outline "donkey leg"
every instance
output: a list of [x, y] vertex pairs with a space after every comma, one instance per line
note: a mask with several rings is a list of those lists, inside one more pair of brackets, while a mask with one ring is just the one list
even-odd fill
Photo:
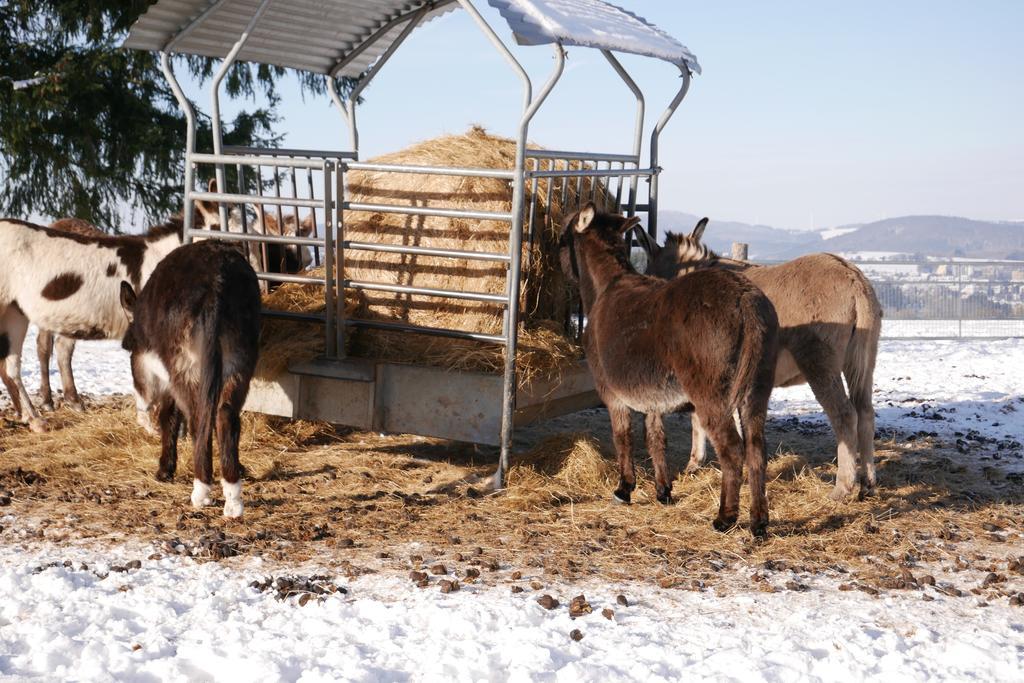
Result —
[[873, 371], [864, 372], [858, 368], [850, 368], [849, 364], [844, 371], [849, 389], [850, 399], [857, 413], [858, 482], [861, 488], [861, 496], [873, 494], [876, 487], [876, 476], [874, 454], [875, 414], [872, 402]]
[[209, 415], [202, 415], [204, 409], [209, 413], [209, 408], [205, 408], [200, 401], [195, 403], [191, 412], [191, 429], [193, 441], [193, 458], [194, 478], [191, 502], [194, 507], [203, 507], [211, 504], [210, 492], [213, 480], [212, 473], [212, 421]]
[[72, 358], [76, 343], [74, 339], [58, 335], [56, 341], [57, 360], [60, 371], [62, 382], [64, 404], [76, 411], [84, 412], [84, 407], [76, 387], [72, 367]]
[[671, 491], [672, 482], [669, 477], [665, 458], [666, 442], [663, 424], [662, 415], [658, 413], [646, 413], [645, 418], [646, 447], [654, 465], [657, 501], [666, 505], [672, 503]]
[[822, 378], [808, 376], [809, 384], [815, 396], [827, 415], [837, 439], [837, 452], [838, 468], [836, 484], [829, 497], [835, 500], [843, 500], [849, 498], [854, 492], [857, 479], [858, 416], [846, 394], [840, 374], [835, 373], [828, 377]]
[[624, 406], [608, 407], [609, 415], [610, 415], [613, 440], [620, 472], [620, 479], [619, 484], [613, 495], [616, 500], [627, 505], [631, 502], [631, 495], [636, 485], [635, 473], [632, 456], [631, 421], [629, 409]]
[[27, 423], [32, 431], [41, 433], [46, 431], [46, 423], [39, 415], [32, 403], [22, 381], [21, 374], [21, 353], [29, 322], [20, 309], [10, 306], [0, 318], [0, 334], [6, 337], [7, 352], [4, 361], [5, 378], [4, 383], [11, 393], [13, 402], [19, 410], [21, 421]]
[[181, 425], [184, 418], [171, 394], [166, 394], [159, 405], [158, 415], [161, 437], [161, 453], [157, 472], [155, 476], [158, 481], [168, 482], [173, 480], [177, 466], [177, 448]]
[[50, 363], [53, 348], [54, 336], [52, 332], [40, 329], [37, 336], [37, 356], [40, 372], [40, 404], [42, 409], [48, 411], [54, 411], [49, 373]]
[[225, 498], [224, 517], [237, 518], [243, 514], [243, 505], [241, 497], [241, 482], [242, 470], [239, 457], [239, 446], [241, 425], [240, 414], [248, 388], [248, 382], [236, 376], [227, 379], [221, 393], [216, 420], [216, 428], [220, 453], [222, 490]]
[[743, 422], [745, 430], [743, 434], [747, 479], [751, 497], [750, 510], [750, 521], [751, 533], [756, 537], [763, 537], [767, 535], [769, 515], [766, 487], [767, 452], [764, 438], [765, 412], [766, 408], [744, 406]]
[[699, 417], [695, 410], [691, 414], [691, 449], [690, 458], [685, 470], [686, 474], [695, 474], [699, 468], [705, 464], [707, 456], [707, 434], [702, 425]]
[[739, 508], [739, 491], [742, 479], [743, 453], [743, 444], [733, 422], [733, 416], [723, 410], [722, 414], [709, 416], [705, 415], [702, 421], [705, 425], [720, 462], [722, 474], [719, 512], [713, 523], [714, 529], [725, 532], [735, 526]]

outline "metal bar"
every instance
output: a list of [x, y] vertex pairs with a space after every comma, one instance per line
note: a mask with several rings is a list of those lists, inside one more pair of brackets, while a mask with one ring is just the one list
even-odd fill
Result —
[[213, 231], [197, 229], [193, 229], [189, 232], [192, 237], [212, 238], [226, 241], [253, 242], [268, 244], [274, 244], [308, 246], [324, 246], [324, 242], [318, 239], [295, 236], [281, 236], [258, 233], [251, 233], [247, 234], [224, 231]]
[[305, 208], [318, 208], [324, 205], [322, 201], [310, 199], [296, 199], [284, 197], [266, 196], [255, 196], [217, 192], [194, 192], [192, 198], [210, 201], [233, 203], [258, 203], [276, 206], [296, 204]]
[[348, 151], [331, 151], [290, 148], [264, 148], [245, 146], [223, 146], [223, 155], [245, 155], [262, 157], [295, 156], [309, 157], [315, 159], [355, 159], [355, 153]]
[[[358, 151], [359, 147], [358, 132], [355, 108], [361, 93], [369, 84], [424, 17], [432, 8], [430, 4], [425, 4], [414, 12], [400, 33], [396, 38], [375, 61], [371, 67], [361, 76], [355, 86], [349, 94], [347, 101], [347, 117], [350, 128], [351, 143], [354, 150]], [[337, 73], [337, 65], [332, 71], [332, 76]]]
[[527, 178], [540, 177], [602, 177], [606, 176], [617, 177], [642, 176], [652, 176], [656, 174], [658, 170], [654, 168], [636, 169], [610, 169], [600, 170], [599, 169], [585, 169], [558, 171], [529, 171], [525, 172]]
[[611, 154], [598, 153], [575, 152], [552, 150], [529, 149], [526, 153], [527, 158], [548, 159], [568, 159], [586, 161], [613, 161], [632, 162], [636, 163], [640, 160], [638, 155]]
[[[195, 115], [191, 104], [185, 96], [174, 74], [170, 64], [169, 49], [207, 13], [203, 13], [200, 17], [169, 41], [164, 51], [160, 53], [160, 62], [163, 73], [171, 88], [176, 100], [186, 119], [186, 143], [183, 200], [183, 220], [185, 233], [194, 228], [194, 200], [192, 196], [194, 189], [194, 169], [192, 157], [195, 152]], [[191, 239], [187, 235], [184, 239], [185, 243], [189, 243]], [[222, 4], [218, 2], [214, 6]]]
[[377, 291], [428, 296], [442, 298], [446, 298], [507, 304], [507, 296], [502, 294], [490, 294], [475, 292], [467, 292], [417, 287], [405, 285], [391, 285], [383, 283], [365, 282], [345, 279], [344, 287], [360, 290]]
[[330, 202], [325, 203], [325, 238], [334, 241], [325, 250], [325, 271], [331, 282], [336, 295], [334, 316], [336, 323], [335, 337], [336, 341], [336, 355], [340, 358], [346, 357], [346, 317], [345, 258], [344, 216], [343, 211], [345, 191], [344, 164], [336, 163], [335, 192], [333, 205], [334, 231], [326, 224], [327, 216], [331, 214], [332, 208]]
[[324, 285], [324, 281], [322, 278], [290, 274], [267, 272], [262, 272], [257, 274], [258, 278], [265, 281], [281, 283], [306, 284]]
[[457, 218], [465, 218], [479, 220], [490, 220], [508, 222], [514, 219], [511, 213], [472, 211], [424, 207], [345, 202], [344, 206], [345, 210], [403, 214], [403, 215], [431, 216]]
[[[512, 208], [513, 220], [509, 243], [510, 264], [507, 282], [508, 301], [505, 318], [506, 348], [503, 387], [501, 434], [501, 448], [498, 467], [494, 476], [494, 488], [504, 488], [505, 473], [508, 471], [514, 423], [517, 384], [516, 375], [516, 358], [518, 338], [518, 318], [522, 277], [521, 267], [523, 228], [523, 211], [526, 177], [525, 170], [526, 146], [530, 122], [561, 77], [565, 66], [565, 51], [560, 43], [554, 43], [555, 67], [550, 77], [538, 94], [524, 111], [518, 131]], [[459, 0], [466, 5], [472, 5], [466, 0]]]
[[[313, 238], [319, 238], [318, 221], [316, 213], [316, 208], [312, 212], [312, 222], [311, 233]], [[309, 193], [311, 199], [315, 198], [313, 183], [312, 169], [307, 169], [307, 182]], [[318, 268], [321, 264], [321, 255], [319, 247], [313, 247], [314, 266]], [[326, 212], [330, 209], [325, 209], [325, 223], [326, 221]], [[298, 224], [295, 230], [299, 230]]]
[[449, 167], [386, 164], [359, 162], [346, 162], [346, 170], [357, 170], [434, 175], [459, 176], [493, 178], [510, 179], [514, 178], [514, 172], [510, 170], [475, 168]]
[[[642, 140], [645, 110], [645, 103], [642, 91], [629, 74], [613, 54], [607, 50], [601, 50], [605, 58], [635, 96], [637, 104], [637, 109], [635, 121], [633, 152], [638, 166], [642, 147]], [[629, 198], [629, 207], [627, 215], [635, 216], [639, 176], [632, 176]]]
[[272, 158], [268, 155], [241, 156], [221, 153], [215, 154], [198, 153], [193, 155], [193, 162], [204, 164], [242, 164], [251, 166], [268, 165], [284, 168], [294, 167], [299, 168], [308, 168], [319, 171], [323, 165], [323, 158], [319, 159], [315, 158], [310, 159], [296, 158]]
[[392, 253], [430, 256], [435, 257], [486, 261], [503, 262], [509, 262], [508, 254], [497, 253], [454, 250], [412, 246], [346, 241], [342, 243], [345, 248], [364, 251]]
[[327, 262], [324, 275], [326, 324], [325, 335], [325, 349], [327, 357], [338, 357], [337, 312], [334, 307], [336, 294], [334, 284], [333, 265], [333, 222], [331, 214], [332, 196], [332, 163], [325, 160], [323, 168], [323, 203], [325, 214], [325, 223], [324, 240]]
[[[257, 164], [256, 168], [257, 179], [256, 192], [262, 202], [263, 190], [262, 165]], [[266, 270], [269, 261], [269, 257], [266, 243], [260, 242], [260, 261], [262, 269]], [[260, 203], [255, 206], [258, 221], [260, 226], [266, 226], [264, 206]]]
[[[349, 129], [350, 137], [350, 145], [353, 141], [357, 141], [357, 133], [353, 132], [353, 122], [350, 120], [346, 106], [342, 100], [337, 90], [335, 78], [331, 75], [326, 75], [325, 79], [329, 96], [341, 115]], [[354, 154], [354, 158], [358, 158], [357, 150]]]
[[[243, 234], [249, 234], [249, 229], [248, 220], [244, 204], [239, 204], [239, 209], [241, 228]], [[236, 167], [236, 171], [238, 183], [238, 188], [240, 193], [245, 193], [246, 190], [244, 180], [244, 166], [239, 163]], [[251, 244], [245, 241], [244, 247], [247, 260], [251, 261], [252, 254], [251, 249]]]
[[[220, 115], [219, 87], [225, 75], [235, 61], [239, 52], [248, 40], [253, 30], [272, 0], [261, 0], [254, 13], [236, 42], [226, 56], [214, 77], [211, 86], [211, 120], [214, 154], [219, 156], [222, 152], [222, 135]], [[218, 189], [222, 191], [226, 188], [225, 173], [223, 163], [218, 163], [215, 170]], [[228, 211], [225, 205], [221, 204], [219, 208], [222, 230], [228, 230]]]
[[489, 342], [500, 344], [506, 344], [506, 338], [501, 335], [491, 335], [444, 328], [433, 328], [394, 322], [347, 319], [346, 325], [352, 327], [373, 328], [378, 329], [393, 330], [430, 335]]
[[658, 201], [658, 176], [661, 170], [658, 161], [658, 144], [661, 133], [689, 90], [692, 75], [686, 66], [681, 66], [680, 69], [683, 82], [679, 90], [655, 126], [651, 136], [650, 147], [650, 167], [655, 170], [650, 179], [648, 222], [648, 233], [655, 239], [657, 235]]
[[[530, 107], [533, 100], [532, 91], [532, 83], [527, 72], [509, 49], [478, 11], [471, 0], [457, 0], [488, 39], [519, 77], [523, 85], [524, 90], [523, 111], [526, 112]], [[518, 163], [516, 170], [522, 172], [522, 166]]]
[[310, 313], [305, 313], [272, 309], [264, 307], [261, 311], [261, 315], [265, 317], [269, 317], [294, 320], [324, 323], [325, 319], [322, 314]]
[[[422, 10], [418, 7], [394, 18], [379, 28], [361, 43], [346, 54], [339, 58], [327, 77], [333, 80], [341, 70], [396, 26], [408, 20]], [[431, 9], [436, 9], [455, 2], [455, 0], [434, 0]]]

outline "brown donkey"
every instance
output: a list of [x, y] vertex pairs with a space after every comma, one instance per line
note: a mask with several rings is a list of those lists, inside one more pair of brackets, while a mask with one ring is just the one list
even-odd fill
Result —
[[[743, 276], [723, 270], [705, 270], [668, 282], [636, 273], [625, 256], [623, 234], [636, 224], [636, 219], [597, 212], [592, 202], [567, 220], [559, 250], [564, 274], [578, 283], [583, 309], [589, 320], [582, 339], [598, 393], [609, 411], [621, 479], [614, 496], [627, 504], [636, 485], [632, 457], [630, 409], [645, 413], [647, 447], [655, 468], [657, 500], [671, 503], [671, 480], [666, 469], [662, 416], [691, 403], [719, 453], [722, 472], [720, 507], [713, 526], [721, 532], [734, 526], [738, 515], [740, 485], [745, 460], [751, 494], [751, 532], [756, 535], [767, 533], [768, 507], [765, 489], [766, 454], [764, 428], [777, 347], [777, 318], [769, 300]], [[733, 416], [738, 412], [743, 434], [738, 433]]]
[[[828, 417], [838, 440], [838, 476], [831, 497], [837, 500], [870, 494], [876, 486], [874, 455], [875, 416], [872, 401], [873, 377], [882, 317], [881, 307], [870, 283], [859, 269], [838, 256], [824, 253], [810, 254], [778, 265], [760, 266], [720, 257], [700, 241], [708, 220], [704, 217], [688, 236], [668, 234], [663, 248], [649, 239], [640, 239], [649, 256], [648, 272], [663, 278], [672, 278], [710, 268], [743, 273], [769, 297], [779, 317], [779, 354], [774, 376], [774, 386], [789, 386], [807, 383]], [[693, 436], [688, 472], [697, 469], [706, 458], [705, 433], [698, 414], [692, 416]], [[843, 375], [849, 390], [844, 389]]]

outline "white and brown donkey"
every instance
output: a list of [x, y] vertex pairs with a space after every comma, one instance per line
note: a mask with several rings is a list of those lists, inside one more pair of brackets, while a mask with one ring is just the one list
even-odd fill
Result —
[[[667, 279], [704, 269], [724, 269], [742, 273], [765, 293], [775, 308], [779, 322], [779, 351], [774, 378], [774, 386], [789, 386], [807, 383], [828, 417], [838, 440], [838, 475], [831, 497], [837, 500], [871, 493], [876, 485], [874, 454], [875, 415], [872, 402], [873, 378], [883, 312], [871, 284], [859, 269], [840, 257], [825, 253], [807, 255], [777, 265], [761, 266], [718, 256], [700, 241], [708, 220], [703, 218], [689, 235], [668, 234], [663, 248], [646, 235], [639, 235], [641, 244], [648, 253], [648, 272]], [[692, 415], [693, 437], [688, 472], [700, 467], [707, 456], [705, 431], [696, 413]]]
[[56, 230], [13, 219], [0, 219], [0, 376], [21, 419], [36, 431], [45, 431], [45, 425], [30, 400], [21, 378], [22, 345], [30, 322], [42, 329], [72, 339], [120, 339], [128, 325], [119, 301], [121, 280], [126, 280], [140, 288], [161, 260], [182, 243], [182, 220], [178, 216], [140, 236], [89, 236]]

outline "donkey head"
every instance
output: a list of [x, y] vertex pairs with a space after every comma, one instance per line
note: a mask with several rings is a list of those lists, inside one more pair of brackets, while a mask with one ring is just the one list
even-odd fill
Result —
[[581, 267], [579, 244], [582, 240], [591, 240], [608, 251], [621, 266], [632, 270], [627, 254], [624, 235], [640, 224], [640, 218], [599, 212], [593, 202], [588, 202], [583, 208], [569, 216], [565, 221], [559, 244], [559, 257], [563, 274], [573, 283], [580, 281]]
[[648, 253], [648, 261], [647, 274], [667, 279], [692, 271], [718, 258], [701, 240], [709, 219], [705, 217], [700, 220], [688, 235], [670, 232], [666, 234], [665, 245], [659, 248], [655, 242], [653, 248], [649, 249], [644, 246]]
[[122, 347], [130, 353], [130, 359], [136, 403], [138, 424], [152, 435], [159, 435], [153, 419], [153, 409], [161, 389], [161, 373], [166, 374], [161, 361], [150, 350], [141, 347], [135, 330], [134, 315], [137, 298], [135, 290], [129, 282], [121, 281], [120, 302], [129, 322], [129, 326], [122, 340]]

